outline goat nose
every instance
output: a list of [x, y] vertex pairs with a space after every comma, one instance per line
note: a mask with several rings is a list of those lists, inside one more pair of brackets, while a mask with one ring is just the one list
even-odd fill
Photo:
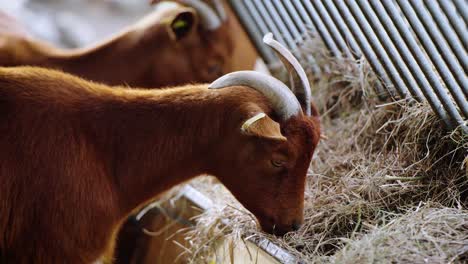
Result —
[[300, 224], [302, 223], [298, 221], [294, 221], [292, 225], [292, 230], [295, 231], [299, 230], [302, 224]]

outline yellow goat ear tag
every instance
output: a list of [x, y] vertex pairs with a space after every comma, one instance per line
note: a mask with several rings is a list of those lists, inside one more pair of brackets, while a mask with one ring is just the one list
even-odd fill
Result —
[[264, 113], [260, 113], [248, 119], [242, 124], [241, 129], [242, 133], [249, 135], [272, 140], [281, 141], [287, 141], [286, 137], [281, 134], [280, 124], [276, 122], [270, 118]]
[[176, 21], [172, 24], [172, 28], [175, 30], [183, 29], [188, 27], [190, 25], [186, 22], [188, 21], [182, 20], [178, 20]]
[[252, 117], [247, 120], [242, 124], [241, 129], [244, 132], [246, 132], [251, 125], [257, 121], [267, 116], [266, 115], [265, 113], [258, 113], [258, 114]]

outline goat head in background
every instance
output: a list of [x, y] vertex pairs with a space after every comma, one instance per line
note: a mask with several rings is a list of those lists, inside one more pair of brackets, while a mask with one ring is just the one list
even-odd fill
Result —
[[[168, 46], [167, 52], [158, 54], [157, 63], [154, 68], [155, 73], [149, 74], [154, 78], [153, 83], [165, 83], [177, 80], [174, 84], [182, 84], [190, 82], [210, 82], [223, 75], [232, 71], [232, 57], [234, 49], [234, 42], [232, 34], [231, 20], [228, 18], [220, 0], [212, 0], [212, 7], [206, 3], [200, 0], [180, 0], [179, 3], [189, 8], [193, 9], [194, 12], [189, 12], [182, 14], [171, 23], [170, 35], [172, 38], [172, 45]], [[158, 5], [178, 5], [173, 2], [163, 2], [158, 3]], [[158, 67], [162, 64], [166, 64], [166, 67]]]
[[4, 30], [0, 30], [0, 66], [19, 66], [23, 65], [38, 66], [62, 70], [76, 75], [86, 79], [113, 85], [127, 85], [148, 88], [155, 88], [197, 82], [210, 82], [224, 74], [232, 71], [231, 60], [234, 46], [230, 31], [230, 23], [221, 4], [216, 0], [213, 8], [200, 0], [182, 1], [184, 5], [174, 2], [163, 2], [155, 6], [155, 10], [137, 22], [110, 38], [90, 47], [75, 49], [61, 49], [42, 42], [18, 31], [23, 27], [5, 15], [0, 16], [0, 27], [5, 23]]

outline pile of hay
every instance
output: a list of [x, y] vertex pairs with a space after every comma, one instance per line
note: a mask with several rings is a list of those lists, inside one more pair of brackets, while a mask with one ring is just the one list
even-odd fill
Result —
[[355, 240], [349, 240], [345, 242], [346, 246], [329, 259], [336, 263], [381, 263], [385, 262], [392, 263], [450, 263], [468, 261], [468, 211], [462, 212], [461, 208], [450, 208], [431, 204], [427, 204], [422, 207], [416, 207], [400, 215], [390, 216], [391, 220], [386, 223], [372, 229], [366, 234]]
[[[460, 263], [468, 260], [468, 180], [467, 163], [468, 137], [457, 131], [448, 132], [426, 103], [394, 98], [382, 99], [383, 94], [375, 93], [383, 88], [365, 60], [358, 61], [332, 58], [328, 56], [320, 42], [314, 40], [304, 45], [303, 52], [313, 54], [322, 70], [319, 75], [311, 75], [313, 99], [318, 105], [322, 114], [323, 134], [328, 138], [321, 141], [311, 164], [307, 180], [305, 211], [305, 225], [297, 232], [288, 233], [284, 238], [268, 236], [259, 231], [254, 218], [213, 178], [202, 178], [192, 183], [198, 189], [204, 192], [216, 202], [218, 206], [199, 216], [197, 227], [189, 232], [187, 239], [191, 245], [188, 256], [191, 261], [205, 263], [212, 259], [217, 237], [232, 236], [242, 239], [255, 239], [259, 237], [267, 237], [288, 250], [293, 255], [306, 262], [323, 263], [398, 263], [402, 262], [427, 263]], [[220, 220], [227, 219], [227, 225]]]

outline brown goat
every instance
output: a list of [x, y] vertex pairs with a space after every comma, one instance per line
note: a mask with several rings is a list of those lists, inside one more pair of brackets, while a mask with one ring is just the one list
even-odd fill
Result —
[[231, 58], [233, 51], [233, 41], [230, 35], [230, 21], [226, 18], [224, 10], [216, 1], [216, 11], [200, 0], [182, 2], [193, 7], [188, 7], [172, 2], [159, 4], [155, 11], [113, 37], [90, 47], [78, 49], [65, 50], [54, 47], [33, 38], [26, 34], [19, 23], [6, 15], [0, 13], [0, 66], [20, 66], [25, 65], [59, 69], [90, 80], [101, 82], [111, 85], [126, 85], [150, 88], [178, 85], [193, 82], [210, 82], [224, 74], [232, 71]]
[[[92, 83], [61, 72], [31, 67], [0, 68], [0, 180], [0, 263], [90, 263], [111, 255], [115, 235], [121, 223], [131, 211], [173, 186], [202, 174], [210, 174], [218, 177], [242, 204], [256, 216], [263, 230], [278, 235], [298, 228], [303, 219], [305, 176], [320, 134], [317, 112], [311, 111], [310, 95], [303, 71], [292, 75], [300, 78], [299, 86], [295, 87], [297, 98], [283, 83], [269, 76], [254, 72], [236, 72], [224, 76], [210, 85], [197, 85], [159, 90], [128, 89]], [[279, 55], [286, 55], [284, 61], [297, 71], [297, 64], [289, 64], [290, 57], [279, 50]], [[266, 37], [266, 42], [274, 48], [276, 43]]]

